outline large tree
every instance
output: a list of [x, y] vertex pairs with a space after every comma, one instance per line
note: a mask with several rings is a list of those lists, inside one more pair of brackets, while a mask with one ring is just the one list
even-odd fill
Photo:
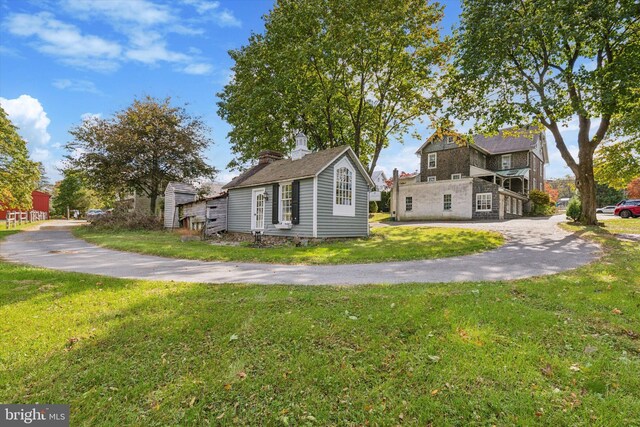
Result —
[[64, 177], [54, 188], [53, 202], [52, 203], [54, 212], [58, 215], [66, 215], [69, 210], [78, 210], [83, 213], [92, 208], [99, 208], [103, 207], [103, 202], [97, 196], [94, 191], [89, 188], [86, 184], [81, 173], [73, 170], [65, 170], [63, 173]]
[[141, 100], [135, 100], [132, 105], [107, 119], [97, 118], [88, 119], [69, 131], [75, 140], [67, 144], [67, 149], [74, 153], [68, 156], [70, 167], [81, 171], [87, 182], [102, 196], [135, 190], [150, 197], [150, 210], [155, 213], [157, 198], [164, 190], [169, 181], [191, 181], [203, 177], [212, 178], [216, 171], [204, 161], [203, 151], [210, 145], [209, 130], [201, 119], [188, 114], [184, 107], [171, 105], [170, 98], [159, 100], [148, 96]]
[[[478, 119], [481, 129], [493, 131], [502, 125], [537, 123], [549, 130], [562, 157], [575, 176], [582, 201], [582, 223], [596, 224], [596, 204], [593, 159], [595, 150], [608, 134], [613, 118], [636, 106], [633, 92], [640, 84], [640, 4], [635, 0], [559, 0], [549, 1], [527, 0], [465, 0], [463, 5], [451, 91], [454, 99], [451, 110], [463, 119], [471, 118]], [[561, 128], [572, 120], [577, 120], [579, 129], [576, 141], [566, 141]], [[578, 145], [577, 159], [571, 152], [570, 145]]]
[[230, 168], [241, 168], [257, 157], [257, 153], [265, 148], [287, 152], [292, 146], [294, 133], [301, 130], [308, 135], [311, 149], [321, 149], [344, 144], [350, 145], [372, 173], [382, 149], [388, 146], [390, 139], [402, 137], [415, 121], [428, 112], [437, 100], [431, 96], [436, 82], [435, 71], [446, 55], [448, 44], [440, 40], [437, 26], [442, 16], [442, 8], [423, 0], [388, 1], [384, 0], [279, 0], [272, 11], [265, 17], [265, 32], [251, 36], [247, 45], [229, 53], [235, 63], [233, 80], [218, 94], [220, 98], [218, 114], [233, 126], [229, 136], [235, 158], [230, 164]]
[[40, 179], [40, 174], [37, 163], [30, 160], [26, 143], [19, 135], [16, 127], [12, 124], [4, 110], [0, 106], [0, 210], [10, 209], [28, 210], [32, 208], [32, 199], [31, 194], [36, 188]]

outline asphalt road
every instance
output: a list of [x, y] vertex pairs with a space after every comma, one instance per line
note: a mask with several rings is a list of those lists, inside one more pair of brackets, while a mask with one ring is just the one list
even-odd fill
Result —
[[195, 261], [175, 259], [130, 253], [101, 248], [74, 237], [68, 229], [72, 221], [52, 221], [41, 227], [12, 235], [0, 243], [0, 257], [10, 261], [58, 270], [88, 273], [125, 278], [214, 283], [322, 285], [394, 284], [412, 282], [423, 283], [508, 280], [552, 274], [576, 268], [597, 259], [601, 253], [599, 246], [581, 239], [555, 226], [564, 217], [555, 216], [550, 218], [524, 218], [511, 221], [396, 224], [392, 226], [410, 226], [421, 225], [462, 227], [498, 231], [505, 235], [507, 242], [500, 248], [479, 254], [433, 260], [363, 264], [317, 266]]

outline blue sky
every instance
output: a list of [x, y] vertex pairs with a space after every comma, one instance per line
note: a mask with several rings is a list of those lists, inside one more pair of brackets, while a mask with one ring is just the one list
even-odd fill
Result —
[[[230, 79], [232, 63], [226, 51], [245, 45], [251, 33], [263, 32], [262, 16], [271, 9], [273, 1], [238, 0], [234, 1], [186, 0], [166, 2], [157, 0], [0, 0], [0, 102], [27, 141], [33, 159], [44, 162], [49, 178], [59, 180], [65, 144], [71, 139], [67, 131], [88, 115], [107, 117], [131, 104], [133, 98], [150, 95], [160, 98], [171, 96], [176, 103], [187, 103], [188, 112], [202, 117], [211, 128], [214, 144], [206, 153], [209, 163], [221, 170], [217, 180], [227, 181], [235, 174], [224, 170], [231, 157], [227, 136], [230, 127], [216, 115], [216, 95]], [[396, 141], [380, 156], [379, 167], [389, 174], [395, 168], [411, 172], [420, 166], [414, 152], [423, 142], [408, 136], [402, 141]], [[548, 134], [551, 164], [547, 168], [547, 177], [564, 176], [568, 171]], [[460, 10], [459, 1], [445, 2], [445, 18], [441, 27], [446, 34], [457, 23]], [[569, 123], [565, 136], [574, 141], [577, 133], [575, 123]], [[415, 125], [424, 138], [429, 135], [428, 123]]]

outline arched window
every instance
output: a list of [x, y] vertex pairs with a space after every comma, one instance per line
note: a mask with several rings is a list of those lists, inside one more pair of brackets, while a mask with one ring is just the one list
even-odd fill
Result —
[[343, 216], [355, 216], [355, 172], [353, 166], [345, 157], [334, 166], [334, 202], [333, 211], [334, 215]]

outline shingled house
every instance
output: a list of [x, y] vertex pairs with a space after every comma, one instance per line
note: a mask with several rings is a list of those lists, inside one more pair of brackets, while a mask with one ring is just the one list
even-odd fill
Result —
[[506, 219], [521, 216], [529, 209], [529, 192], [534, 189], [544, 190], [544, 168], [548, 161], [547, 145], [544, 132], [536, 127], [504, 129], [494, 136], [473, 135], [473, 143], [469, 143], [460, 134], [440, 135], [435, 133], [415, 152], [421, 159], [420, 173], [416, 182], [401, 182], [395, 170], [391, 206], [392, 214], [397, 220], [418, 219]]
[[312, 153], [308, 148], [306, 135], [300, 133], [296, 137], [296, 147], [291, 154], [291, 158], [286, 158], [280, 153], [266, 150], [260, 154], [258, 164], [244, 172], [222, 188], [228, 192], [227, 230], [231, 232], [260, 232], [266, 235], [314, 238], [339, 237], [356, 237], [368, 235], [368, 195], [374, 184], [352, 149], [347, 146], [336, 147]]

